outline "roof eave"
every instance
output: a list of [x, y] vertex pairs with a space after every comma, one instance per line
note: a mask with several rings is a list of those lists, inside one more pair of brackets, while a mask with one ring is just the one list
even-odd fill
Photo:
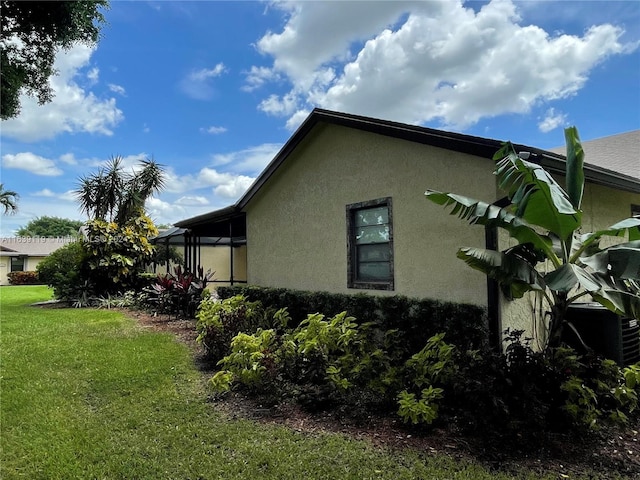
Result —
[[236, 204], [217, 210], [176, 222], [173, 226], [181, 228], [191, 228], [211, 222], [213, 220], [219, 221], [232, 218], [242, 214]]

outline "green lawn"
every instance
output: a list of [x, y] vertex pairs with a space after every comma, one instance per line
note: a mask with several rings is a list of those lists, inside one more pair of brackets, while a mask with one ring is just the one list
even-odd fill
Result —
[[516, 477], [491, 473], [479, 466], [454, 462], [446, 457], [435, 457], [410, 451], [392, 452], [378, 449], [366, 442], [352, 440], [337, 434], [300, 434], [283, 427], [268, 426], [248, 421], [231, 420], [215, 410], [215, 404], [208, 403], [201, 374], [193, 367], [189, 351], [170, 335], [145, 331], [129, 319], [113, 311], [77, 309], [44, 309], [27, 306], [33, 302], [50, 298], [51, 292], [44, 287], [0, 287], [1, 345], [1, 439], [0, 478], [5, 479], [258, 479], [493, 479], [530, 478], [526, 473]]

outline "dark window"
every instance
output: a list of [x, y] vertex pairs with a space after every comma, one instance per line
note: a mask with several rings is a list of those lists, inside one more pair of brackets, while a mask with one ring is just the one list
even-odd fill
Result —
[[24, 257], [11, 257], [11, 272], [18, 271], [24, 271]]
[[380, 199], [348, 205], [346, 206], [348, 239], [348, 288], [354, 288], [394, 290], [392, 207], [391, 209], [391, 197]]

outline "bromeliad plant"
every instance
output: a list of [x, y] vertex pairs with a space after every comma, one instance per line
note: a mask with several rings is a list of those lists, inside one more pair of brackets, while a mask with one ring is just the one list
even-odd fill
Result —
[[[465, 247], [459, 249], [457, 256], [473, 268], [481, 271], [497, 281], [508, 296], [519, 299], [529, 291], [540, 292], [549, 304], [550, 320], [546, 346], [558, 346], [565, 323], [565, 314], [570, 304], [587, 296], [616, 313], [636, 318], [640, 317], [640, 218], [630, 217], [604, 229], [589, 233], [581, 233], [582, 215], [581, 205], [584, 187], [584, 152], [575, 126], [565, 129], [566, 149], [566, 188], [562, 188], [542, 166], [528, 161], [528, 153], [517, 153], [511, 143], [507, 142], [493, 157], [496, 162], [495, 173], [499, 188], [506, 192], [509, 203], [505, 208], [459, 195], [429, 190], [425, 192], [427, 199], [445, 207], [452, 207], [451, 214], [475, 224], [501, 228], [519, 243], [503, 251]], [[601, 246], [600, 241], [604, 236], [627, 237], [627, 241], [608, 247]], [[546, 262], [547, 274], [538, 268]]]

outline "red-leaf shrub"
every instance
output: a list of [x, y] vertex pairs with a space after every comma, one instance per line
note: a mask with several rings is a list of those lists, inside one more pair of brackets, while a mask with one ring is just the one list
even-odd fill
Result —
[[7, 274], [9, 281], [10, 285], [36, 285], [41, 283], [39, 280], [37, 271], [15, 271]]

